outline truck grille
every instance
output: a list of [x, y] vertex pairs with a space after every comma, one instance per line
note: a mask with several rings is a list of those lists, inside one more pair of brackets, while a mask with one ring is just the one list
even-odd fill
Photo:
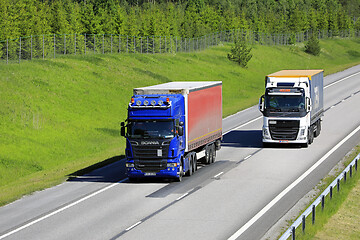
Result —
[[161, 159], [163, 160], [134, 160], [135, 168], [144, 172], [158, 172], [167, 168], [167, 160], [165, 159]]
[[[298, 134], [299, 128], [299, 124], [300, 124], [299, 120], [270, 120], [269, 123], [269, 127], [271, 136], [273, 140], [296, 140]], [[273, 122], [275, 123], [270, 123]]]
[[135, 168], [144, 172], [159, 172], [157, 171], [163, 170], [167, 168], [167, 161], [169, 145], [162, 146], [156, 145], [136, 145], [138, 146], [133, 146], [134, 160]]

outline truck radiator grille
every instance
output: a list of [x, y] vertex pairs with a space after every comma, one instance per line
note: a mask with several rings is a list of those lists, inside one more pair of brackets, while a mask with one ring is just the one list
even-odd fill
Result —
[[[271, 121], [273, 120], [269, 121], [269, 126], [271, 136], [273, 140], [296, 140], [299, 130], [299, 126], [300, 122], [297, 120], [277, 120]], [[271, 122], [277, 122], [275, 123], [270, 123]]]
[[167, 160], [165, 159], [161, 160], [134, 160], [135, 166], [136, 169], [145, 172], [158, 172], [167, 168]]
[[167, 158], [168, 152], [168, 146], [158, 146], [150, 145], [152, 146], [144, 145], [139, 145], [137, 146], [133, 146], [133, 148], [134, 158], [141, 159], [158, 159]]
[[150, 145], [139, 145], [137, 146], [133, 146], [134, 160], [135, 168], [144, 172], [158, 172], [167, 168], [167, 163], [168, 151], [169, 147], [165, 145], [165, 146], [154, 145], [148, 146]]

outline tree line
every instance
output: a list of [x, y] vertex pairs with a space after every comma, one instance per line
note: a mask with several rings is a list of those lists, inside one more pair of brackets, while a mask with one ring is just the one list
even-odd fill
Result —
[[339, 30], [350, 29], [360, 29], [360, 0], [354, 0], [222, 0], [111, 0], [0, 0], [0, 40], [11, 39], [32, 35], [55, 34], [117, 34], [133, 36], [168, 36], [197, 37], [213, 32], [232, 29], [241, 29], [267, 33], [281, 33], [298, 32], [310, 30], [331, 30], [334, 36]]

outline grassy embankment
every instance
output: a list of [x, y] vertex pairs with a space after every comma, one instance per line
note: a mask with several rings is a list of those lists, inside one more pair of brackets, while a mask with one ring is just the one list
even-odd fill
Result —
[[68, 175], [78, 170], [123, 153], [125, 140], [119, 136], [119, 122], [125, 120], [127, 104], [132, 94], [132, 88], [172, 81], [191, 80], [223, 80], [223, 99], [224, 117], [237, 111], [257, 104], [259, 96], [264, 92], [264, 75], [282, 69], [299, 69], [322, 68], [329, 74], [360, 63], [360, 52], [353, 49], [360, 49], [360, 40], [321, 40], [322, 52], [319, 58], [303, 53], [303, 46], [253, 46], [253, 57], [246, 70], [227, 60], [226, 56], [230, 49], [229, 45], [215, 47], [202, 52], [154, 55], [126, 54], [114, 55], [70, 56], [47, 60], [36, 60], [24, 62], [20, 64], [0, 64], [0, 206], [31, 192], [42, 189], [64, 181]]
[[[306, 220], [306, 228], [304, 233], [301, 226], [296, 230], [296, 240], [308, 240], [312, 239], [317, 240], [336, 240], [341, 239], [345, 240], [359, 239], [360, 233], [360, 215], [358, 214], [360, 211], [360, 204], [359, 200], [360, 196], [360, 163], [359, 163], [357, 172], [353, 167], [353, 175], [351, 178], [348, 172], [346, 183], [342, 179], [341, 181], [339, 194], [335, 187], [332, 200], [329, 195], [325, 198], [325, 206], [323, 211], [320, 205], [316, 207], [316, 217], [315, 224], [312, 226], [312, 217], [310, 214]], [[338, 176], [343, 169], [340, 169], [334, 176], [330, 176], [324, 179], [322, 184], [319, 188], [319, 194]], [[346, 158], [343, 164], [346, 166], [360, 153], [360, 145], [358, 145]]]

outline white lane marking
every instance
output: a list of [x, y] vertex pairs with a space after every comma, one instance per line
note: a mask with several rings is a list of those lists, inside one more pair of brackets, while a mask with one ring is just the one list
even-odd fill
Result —
[[186, 193], [176, 199], [176, 201], [179, 201], [180, 200], [189, 194], [190, 193]]
[[220, 172], [220, 173], [214, 176], [214, 178], [216, 178], [223, 174], [225, 172]]
[[223, 133], [223, 135], [227, 134], [227, 133], [236, 129], [242, 128], [243, 127], [262, 118], [264, 116], [259, 116], [261, 117], [258, 117], [243, 124], [227, 131], [228, 132]]
[[125, 230], [125, 231], [129, 231], [138, 225], [142, 223], [142, 221], [140, 221], [136, 223], [126, 229]]
[[55, 215], [80, 203], [97, 195], [107, 190], [112, 188], [120, 183], [121, 183], [129, 179], [127, 178], [124, 179], [116, 183], [114, 183], [93, 193], [72, 203], [63, 207], [44, 216], [26, 224], [12, 231], [0, 236], [0, 240], [5, 238], [20, 231], [33, 225], [50, 217]]
[[341, 82], [356, 75], [360, 74], [360, 72], [356, 73], [355, 73], [351, 75], [339, 80], [328, 85], [323, 88], [325, 89], [336, 84]]
[[243, 159], [246, 160], [252, 156], [253, 155], [248, 155], [248, 156]]
[[270, 209], [292, 189], [303, 180], [315, 169], [322, 163], [334, 152], [358, 131], [360, 130], [360, 125], [354, 130], [340, 142], [336, 145], [319, 160], [310, 168], [297, 179], [290, 185], [285, 189], [269, 203], [259, 212], [249, 221], [244, 225], [227, 240], [234, 240], [240, 236], [242, 234], [259, 219]]

